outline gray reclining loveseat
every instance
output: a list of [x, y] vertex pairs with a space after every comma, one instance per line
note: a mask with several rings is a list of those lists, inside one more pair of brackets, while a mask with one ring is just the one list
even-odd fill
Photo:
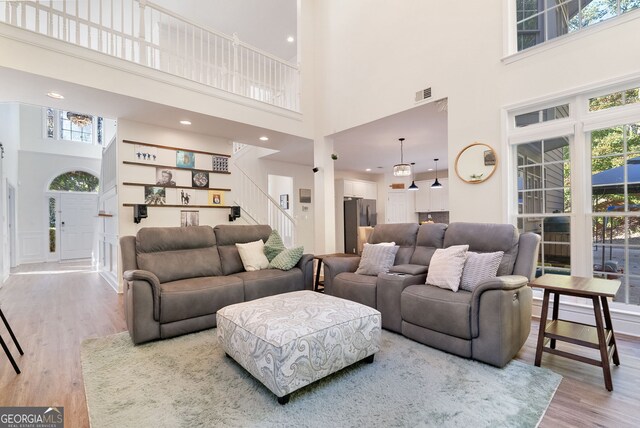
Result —
[[[390, 273], [371, 276], [355, 274], [360, 258], [328, 258], [324, 259], [325, 293], [359, 302], [375, 308], [382, 313], [382, 327], [430, 346], [465, 357], [471, 358], [501, 367], [512, 359], [527, 339], [530, 329], [532, 293], [527, 283], [534, 275], [539, 249], [540, 236], [532, 233], [520, 234], [512, 224], [453, 223], [449, 226], [442, 224], [392, 224], [376, 226], [370, 238], [369, 243], [394, 242], [400, 246]], [[482, 253], [500, 251], [504, 253], [496, 278], [482, 283], [472, 292], [461, 290], [457, 292], [425, 284], [430, 260], [436, 249], [469, 244], [469, 251]]]
[[216, 312], [224, 306], [276, 294], [312, 288], [313, 256], [306, 253], [294, 268], [288, 271], [273, 269], [246, 272], [235, 244], [268, 239], [272, 229], [267, 225], [221, 225], [214, 228], [208, 226], [143, 228], [134, 236], [125, 236], [120, 239], [124, 284], [125, 313], [130, 336], [135, 344], [172, 337], [216, 326]]

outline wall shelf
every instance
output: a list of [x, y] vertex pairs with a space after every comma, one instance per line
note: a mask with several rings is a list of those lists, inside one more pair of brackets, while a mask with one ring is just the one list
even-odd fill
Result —
[[175, 188], [180, 189], [203, 190], [228, 191], [232, 190], [228, 188], [218, 188], [204, 187], [182, 186], [172, 186], [155, 184], [143, 183], [124, 182], [121, 184], [128, 186], [140, 186], [144, 187], [149, 186], [154, 187]]
[[182, 148], [155, 144], [139, 142], [128, 140], [122, 140], [123, 143], [136, 145], [140, 145], [159, 148], [164, 149], [180, 151], [185, 151], [202, 154], [216, 156], [225, 157], [229, 158], [232, 156], [225, 154], [217, 153], [190, 149], [186, 149]]
[[[210, 173], [217, 174], [232, 174], [228, 171], [218, 171], [198, 169], [188, 168], [184, 168], [178, 167], [174, 165], [173, 166], [157, 164], [153, 164], [140, 162], [128, 161], [123, 161], [123, 164], [141, 166], [151, 167], [158, 168], [165, 168], [175, 170], [195, 171], [200, 172]], [[174, 185], [170, 187], [175, 187]]]
[[[153, 205], [147, 204], [146, 207], [149, 208], [186, 208], [184, 209], [193, 208], [210, 208], [221, 209], [219, 208], [228, 209], [232, 207], [225, 205], [166, 205], [168, 204], [162, 205]], [[146, 205], [144, 204], [123, 203], [123, 207], [132, 207], [135, 205]]]

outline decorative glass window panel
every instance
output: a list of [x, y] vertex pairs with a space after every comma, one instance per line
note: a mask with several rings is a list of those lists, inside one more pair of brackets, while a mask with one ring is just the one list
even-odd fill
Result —
[[610, 108], [639, 103], [640, 101], [640, 87], [617, 92], [616, 92], [602, 96], [589, 99], [589, 110], [590, 112], [608, 109]]
[[56, 199], [50, 196], [49, 201], [49, 253], [56, 253]]
[[53, 180], [49, 186], [49, 190], [54, 191], [64, 191], [87, 192], [98, 192], [99, 179], [93, 175], [83, 171], [72, 171], [60, 175]]
[[45, 125], [46, 129], [46, 134], [47, 138], [55, 138], [55, 113], [53, 109], [48, 108], [46, 111], [46, 121]]

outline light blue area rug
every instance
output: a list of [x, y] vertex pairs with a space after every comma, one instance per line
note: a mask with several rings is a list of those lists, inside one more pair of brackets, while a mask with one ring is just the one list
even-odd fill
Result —
[[441, 352], [384, 330], [382, 347], [373, 364], [358, 363], [292, 394], [290, 403], [284, 406], [278, 404], [274, 395], [229, 358], [219, 346], [215, 329], [134, 347], [127, 333], [86, 340], [82, 345], [82, 366], [91, 427], [271, 427], [415, 427], [419, 426], [456, 427], [534, 427], [539, 423], [561, 380], [561, 376], [549, 370], [514, 361], [501, 369]]

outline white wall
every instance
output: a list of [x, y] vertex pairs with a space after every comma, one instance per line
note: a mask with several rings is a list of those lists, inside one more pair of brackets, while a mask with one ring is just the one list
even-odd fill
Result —
[[0, 159], [0, 244], [1, 248], [0, 267], [0, 284], [8, 278], [10, 270], [10, 249], [8, 217], [6, 197], [7, 184], [11, 184], [16, 190], [16, 201], [19, 201], [18, 178], [18, 152], [20, 145], [20, 109], [18, 104], [14, 103], [0, 103], [0, 142], [3, 146], [5, 152], [4, 159]]
[[[234, 159], [235, 164], [249, 175], [264, 191], [268, 191], [268, 175], [275, 175], [293, 177], [293, 192], [291, 196], [293, 200], [292, 206], [293, 210], [291, 214], [296, 222], [296, 231], [295, 244], [304, 246], [305, 253], [315, 253], [314, 228], [314, 206], [317, 202], [314, 186], [314, 179], [312, 170], [309, 166], [271, 160], [261, 157], [271, 152], [259, 147], [248, 146], [242, 155]], [[299, 189], [312, 189], [311, 203], [307, 204], [299, 203]]]
[[[83, 170], [99, 177], [100, 167], [100, 159], [26, 151], [20, 150], [18, 168], [19, 174], [19, 183], [17, 190], [19, 195], [17, 207], [18, 253], [18, 264], [48, 261], [49, 256], [48, 245], [48, 198], [46, 194], [47, 187], [51, 180], [57, 176], [68, 171]], [[28, 140], [22, 139], [23, 143]]]
[[[433, 100], [448, 97], [448, 168], [452, 171], [455, 157], [462, 148], [475, 141], [485, 142], [495, 147], [501, 160], [507, 155], [501, 119], [503, 106], [605, 80], [638, 72], [640, 65], [639, 56], [628, 54], [636, 50], [639, 20], [635, 19], [599, 32], [588, 29], [580, 37], [509, 64], [502, 63], [507, 2], [445, 2], [434, 0], [405, 0], [400, 8], [395, 2], [379, 0], [324, 0], [315, 2], [316, 36], [322, 40], [315, 63], [318, 86], [323, 88], [323, 97], [319, 101], [322, 134], [329, 135], [414, 107], [415, 91], [432, 86]], [[505, 162], [500, 162], [496, 174], [482, 185], [469, 185], [454, 177], [450, 179], [451, 221], [480, 221], [493, 222], [506, 220], [506, 184], [502, 178]], [[490, 197], [492, 204], [484, 203]]]

